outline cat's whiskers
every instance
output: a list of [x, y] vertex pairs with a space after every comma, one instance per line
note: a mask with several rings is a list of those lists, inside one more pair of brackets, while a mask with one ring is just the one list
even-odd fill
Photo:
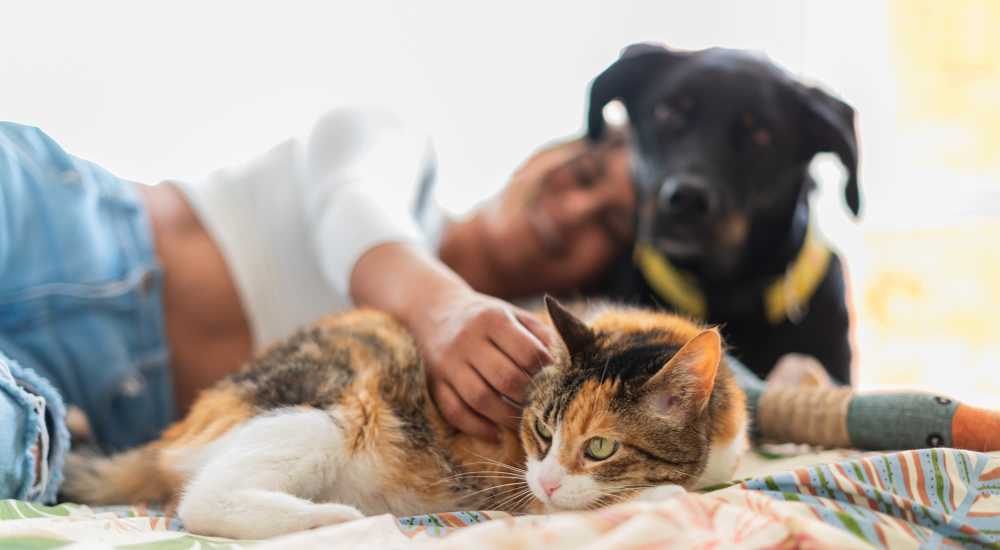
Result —
[[474, 476], [470, 477], [465, 477], [446, 479], [434, 482], [429, 486], [434, 487], [442, 484], [455, 483], [461, 483], [465, 485], [478, 486], [482, 485], [484, 483], [496, 481], [511, 481], [509, 482], [522, 481], [518, 478], [500, 478], [489, 476]]
[[516, 420], [519, 422], [522, 420], [523, 416], [524, 415], [518, 414], [520, 415], [510, 415], [506, 416], [506, 418]]
[[523, 469], [488, 458], [473, 452], [469, 451], [472, 454], [484, 460], [467, 463], [470, 466], [480, 465], [485, 465], [501, 469], [487, 469], [468, 472], [459, 472], [436, 482], [434, 485], [465, 479], [484, 479], [513, 480], [523, 480], [527, 472]]
[[487, 479], [510, 480], [523, 480], [523, 475], [511, 473], [501, 471], [481, 470], [482, 471], [463, 472], [451, 475], [437, 481], [431, 485], [434, 486], [444, 483], [466, 479]]
[[[600, 378], [598, 380], [598, 387], [602, 386], [604, 382], [607, 370], [610, 363], [611, 357], [609, 356], [605, 359], [605, 364], [602, 370]], [[594, 399], [592, 402], [592, 406], [591, 417], [596, 416], [598, 412], [598, 399]]]
[[516, 484], [514, 486], [496, 487], [488, 487], [479, 491], [461, 496], [457, 501], [463, 506], [470, 506], [478, 509], [495, 508], [494, 503], [501, 499], [505, 499], [523, 494], [526, 489], [524, 485]]
[[599, 379], [599, 385], [602, 385], [604, 383], [607, 370], [609, 366], [611, 357], [609, 355], [606, 359], [605, 364], [602, 370], [601, 375]]
[[508, 496], [501, 501], [490, 506], [501, 510], [505, 507], [510, 506], [514, 503], [519, 503], [527, 497], [534, 496], [530, 489], [530, 487], [514, 493], [513, 496]]
[[[506, 487], [515, 487], [519, 489], [526, 487], [526, 483], [522, 481], [521, 482], [509, 483], [495, 485], [478, 490], [463, 496], [462, 500], [470, 498], [483, 493], [491, 491], [500, 492], [499, 490]], [[504, 494], [514, 489], [507, 489], [507, 491], [503, 491]]]
[[452, 477], [452, 479], [504, 479], [523, 480], [523, 476], [501, 472], [480, 472], [476, 473], [460, 474]]
[[522, 484], [520, 487], [504, 488], [495, 492], [498, 494], [492, 496], [495, 499], [503, 497], [511, 495], [515, 493], [523, 491], [525, 489], [530, 489], [526, 484]]
[[525, 472], [520, 472], [500, 470], [485, 469], [481, 470], [467, 471], [455, 473], [452, 477], [459, 477], [472, 474], [480, 474], [500, 476], [523, 476]]
[[467, 451], [483, 461], [480, 461], [469, 463], [470, 465], [477, 464], [488, 464], [506, 469], [510, 471], [522, 473], [526, 473], [526, 469], [521, 468], [492, 459], [469, 450]]
[[527, 483], [520, 481], [515, 481], [510, 483], [501, 483], [497, 485], [491, 485], [470, 493], [469, 493], [461, 498], [466, 498], [476, 496], [490, 491], [499, 492], [505, 487], [515, 487], [522, 488], [527, 486]]
[[534, 494], [530, 491], [520, 499], [510, 504], [509, 507], [512, 510], [520, 510], [523, 506], [529, 502], [534, 498]]
[[[507, 468], [500, 470], [482, 470], [488, 472], [495, 472], [505, 474], [523, 474], [527, 473], [527, 470], [523, 470], [512, 466], [508, 466]], [[487, 462], [469, 462], [468, 464], [471, 466], [478, 466], [487, 465], [495, 467], [499, 467], [499, 464], [491, 464]]]
[[487, 497], [487, 502], [494, 503], [492, 506], [497, 506], [496, 502], [508, 503], [508, 500], [512, 500], [527, 493], [530, 493], [530, 488], [524, 486], [522, 487], [518, 487], [506, 488], [498, 491], [494, 494]]

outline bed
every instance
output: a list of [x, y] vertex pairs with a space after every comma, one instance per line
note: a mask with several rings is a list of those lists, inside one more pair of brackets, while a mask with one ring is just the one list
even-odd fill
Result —
[[282, 548], [475, 548], [559, 550], [565, 548], [779, 548], [1000, 548], [1000, 453], [985, 454], [949, 449], [931, 449], [884, 454], [843, 451], [805, 452], [800, 448], [784, 446], [759, 449], [745, 457], [736, 482], [658, 502], [630, 502], [589, 512], [514, 517], [500, 512], [468, 511], [400, 518], [384, 515], [264, 541], [235, 541], [187, 534], [178, 519], [144, 507], [93, 508], [71, 504], [46, 507], [18, 501], [0, 501], [0, 548], [42, 549], [64, 547], [153, 549]]

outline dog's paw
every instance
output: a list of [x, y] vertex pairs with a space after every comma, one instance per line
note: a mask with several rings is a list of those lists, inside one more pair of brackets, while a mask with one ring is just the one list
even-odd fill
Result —
[[794, 353], [790, 353], [782, 356], [766, 379], [767, 385], [785, 385], [815, 387], [827, 387], [835, 385], [827, 372], [816, 358], [812, 356]]
[[687, 491], [682, 487], [678, 485], [667, 484], [644, 489], [638, 493], [632, 500], [642, 502], [658, 502], [686, 494]]

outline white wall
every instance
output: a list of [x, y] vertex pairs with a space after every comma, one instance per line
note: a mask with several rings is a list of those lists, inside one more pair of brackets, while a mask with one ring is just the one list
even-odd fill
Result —
[[[450, 208], [461, 211], [499, 187], [516, 164], [537, 145], [581, 129], [587, 83], [629, 43], [650, 39], [688, 48], [721, 45], [765, 50], [793, 71], [820, 80], [860, 108], [867, 149], [882, 143], [876, 122], [887, 115], [885, 25], [882, 2], [768, 1], [599, 1], [414, 2], [385, 0], [346, 3], [202, 1], [106, 2], [3, 2], [4, 29], [0, 36], [0, 118], [42, 126], [73, 152], [101, 163], [122, 176], [146, 182], [201, 173], [243, 159], [307, 125], [313, 117], [334, 104], [359, 101], [388, 104], [425, 124], [435, 138], [442, 164], [441, 200]], [[849, 231], [836, 192], [824, 204], [834, 233]], [[866, 149], [865, 180], [878, 180], [877, 154]]]

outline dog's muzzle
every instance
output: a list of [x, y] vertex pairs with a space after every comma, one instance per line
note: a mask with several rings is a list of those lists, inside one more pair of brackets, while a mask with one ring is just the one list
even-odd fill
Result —
[[710, 187], [706, 179], [695, 174], [668, 177], [663, 183], [658, 192], [658, 215], [674, 221], [699, 222], [710, 218], [716, 213], [719, 202], [716, 195]]

